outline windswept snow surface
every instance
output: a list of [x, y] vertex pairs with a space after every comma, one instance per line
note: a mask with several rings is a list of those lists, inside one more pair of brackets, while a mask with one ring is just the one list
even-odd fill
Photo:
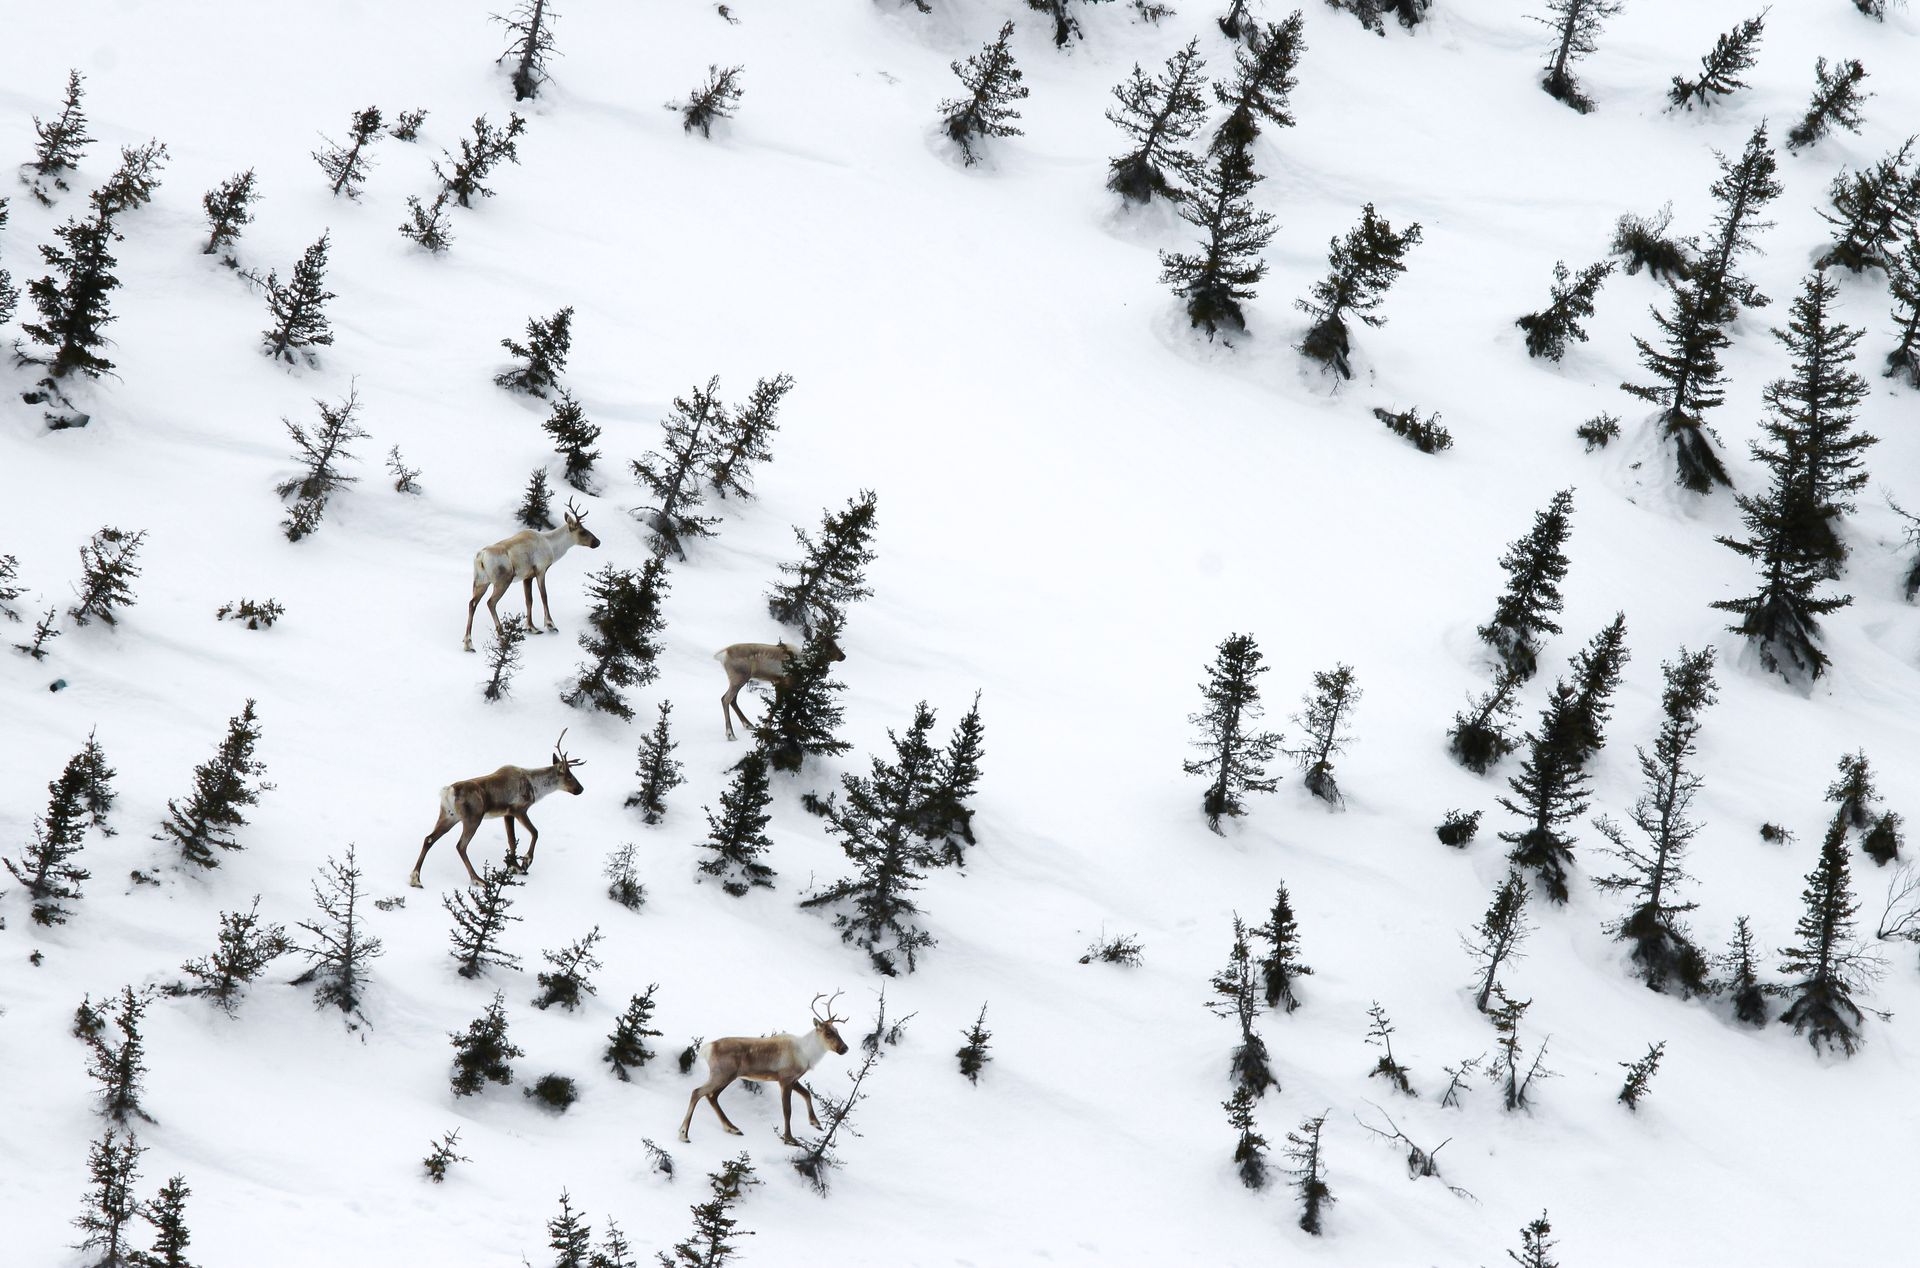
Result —
[[[1732, 498], [1673, 485], [1645, 410], [1618, 390], [1663, 289], [1644, 275], [1605, 284], [1590, 341], [1556, 366], [1527, 359], [1514, 318], [1543, 304], [1556, 259], [1576, 269], [1603, 256], [1615, 217], [1673, 202], [1679, 232], [1705, 233], [1714, 151], [1736, 152], [1764, 117], [1778, 145], [1806, 104], [1815, 56], [1860, 58], [1875, 95], [1862, 137], [1840, 135], [1780, 162], [1784, 192], [1747, 266], [1774, 306], [1746, 314], [1727, 355], [1728, 401], [1711, 419], [1742, 488], [1765, 381], [1786, 371], [1770, 334], [1829, 235], [1815, 213], [1838, 170], [1879, 158], [1920, 122], [1920, 13], [1897, 9], [1883, 25], [1842, 0], [1796, 0], [1771, 12], [1751, 88], [1705, 111], [1664, 113], [1664, 93], [1722, 31], [1750, 13], [1742, 0], [1639, 0], [1579, 68], [1599, 111], [1584, 118], [1536, 86], [1549, 34], [1509, 0], [1440, 0], [1419, 32], [1380, 37], [1310, 1], [1296, 126], [1256, 143], [1257, 197], [1280, 223], [1247, 334], [1229, 345], [1190, 330], [1159, 281], [1156, 248], [1184, 248], [1192, 232], [1162, 209], [1123, 211], [1104, 177], [1122, 138], [1101, 116], [1135, 61], [1152, 70], [1193, 34], [1223, 75], [1232, 51], [1213, 26], [1218, 4], [1189, 0], [1157, 27], [1122, 4], [1078, 6], [1086, 38], [1066, 51], [1014, 0], [561, 3], [554, 80], [525, 111], [520, 165], [453, 216], [451, 252], [430, 258], [394, 232], [474, 117], [513, 109], [487, 4], [13, 4], [0, 39], [0, 155], [24, 160], [73, 66], [98, 140], [52, 211], [14, 188], [0, 259], [20, 285], [124, 145], [157, 137], [172, 156], [154, 204], [122, 216], [111, 377], [81, 391], [86, 429], [49, 433], [19, 395], [35, 376], [0, 366], [0, 553], [16, 554], [31, 607], [66, 606], [78, 548], [102, 524], [148, 531], [137, 604], [117, 627], [70, 627], [44, 662], [0, 660], [0, 847], [27, 841], [47, 784], [94, 727], [120, 777], [113, 839], [89, 838], [86, 895], [67, 925], [41, 929], [16, 885], [0, 901], [0, 1261], [74, 1265], [87, 1145], [99, 1132], [80, 1044], [68, 1034], [82, 993], [166, 981], [257, 893], [267, 918], [310, 918], [310, 880], [353, 842], [374, 895], [406, 906], [369, 914], [386, 952], [352, 1033], [294, 986], [296, 959], [251, 990], [236, 1020], [199, 1001], [160, 1001], [148, 1017], [148, 1194], [183, 1172], [195, 1259], [207, 1266], [549, 1263], [544, 1226], [563, 1186], [598, 1229], [609, 1214], [646, 1256], [685, 1236], [706, 1173], [744, 1146], [766, 1183], [742, 1201], [742, 1263], [1466, 1265], [1497, 1263], [1544, 1207], [1567, 1265], [1899, 1262], [1909, 1245], [1919, 995], [1912, 946], [1886, 943], [1886, 978], [1852, 1060], [1814, 1054], [1785, 1027], [1739, 1028], [1719, 1002], [1679, 1002], [1637, 983], [1601, 923], [1620, 912], [1586, 878], [1606, 869], [1581, 823], [1574, 900], [1540, 926], [1508, 982], [1532, 1007], [1528, 1043], [1552, 1037], [1532, 1112], [1508, 1114], [1482, 1085], [1456, 1111], [1439, 1106], [1444, 1064], [1489, 1049], [1459, 941], [1505, 869], [1496, 799], [1514, 763], [1481, 780], [1453, 765], [1443, 729], [1486, 680], [1474, 632], [1504, 582], [1495, 560], [1557, 488], [1577, 486], [1565, 633], [1520, 707], [1530, 726], [1555, 672], [1618, 609], [1633, 649], [1592, 809], [1624, 817], [1658, 718], [1659, 664], [1683, 646], [1722, 651], [1720, 702], [1705, 715], [1694, 930], [1711, 949], [1748, 913], [1769, 962], [1800, 914], [1836, 758], [1862, 747], [1890, 807], [1920, 815], [1920, 615], [1901, 601], [1898, 525], [1881, 494], [1920, 501], [1914, 393], [1877, 376], [1892, 341], [1884, 276], [1842, 277], [1841, 316], [1865, 330], [1873, 482], [1847, 526], [1854, 599], [1824, 623], [1833, 672], [1809, 693], [1761, 673], [1707, 605], [1745, 592], [1750, 567], [1713, 540], [1739, 529]], [[726, 1095], [744, 1141], [702, 1109], [689, 1147], [673, 1135], [691, 1086], [671, 1057], [692, 1037], [801, 1027], [814, 992], [835, 989], [863, 1031], [879, 981], [825, 919], [795, 906], [807, 887], [844, 871], [800, 794], [862, 769], [917, 701], [946, 729], [979, 689], [988, 729], [979, 847], [920, 892], [938, 945], [886, 998], [914, 1019], [870, 1079], [831, 1197], [816, 1198], [787, 1165], [775, 1101]], [[737, 900], [694, 880], [697, 842], [739, 747], [715, 719], [713, 648], [774, 637], [762, 595], [819, 516], [872, 487], [880, 497], [875, 597], [853, 610], [845, 759], [779, 778], [772, 890]], [[672, 398], [718, 374], [730, 401], [756, 377], [794, 375], [759, 496], [672, 569], [662, 672], [632, 725], [566, 708], [589, 569], [646, 558], [626, 463], [654, 446]], [[458, 638], [471, 552], [513, 529], [546, 407], [491, 383], [528, 317], [575, 307], [568, 383], [605, 429], [602, 491], [586, 502], [604, 545], [556, 567], [551, 587], [560, 636], [534, 638], [509, 702], [488, 706]], [[1313, 671], [1351, 662], [1366, 694], [1329, 814], [1292, 774], [1222, 838], [1181, 771], [1203, 666], [1235, 630], [1259, 639], [1269, 724], [1287, 721]], [[1246, 1191], [1230, 1169], [1228, 1024], [1202, 1010], [1234, 914], [1261, 918], [1283, 880], [1300, 914], [1304, 1008], [1260, 1019], [1283, 1086], [1258, 1109], [1275, 1148], [1322, 1111], [1337, 1200], [1320, 1239], [1281, 1185]], [[441, 784], [566, 746], [587, 760], [580, 797], [536, 809], [544, 836], [509, 942], [527, 971], [457, 978], [441, 896], [459, 882], [449, 840], [404, 884]], [[201, 193], [250, 166], [264, 195], [240, 260], [284, 275], [323, 229], [336, 340], [314, 368], [287, 368], [259, 352], [264, 300], [201, 253]], [[1292, 350], [1306, 327], [1293, 305], [1366, 201], [1426, 238], [1385, 306], [1389, 324], [1355, 331], [1357, 379], [1336, 384]], [[275, 786], [242, 834], [245, 847], [204, 875], [149, 838], [227, 719], [255, 697]], [[358, 388], [372, 440], [311, 539], [289, 544], [273, 486], [293, 471], [283, 419]], [[949, 67], [1013, 16], [1026, 131], [966, 170], [935, 128]], [[582, 1099], [563, 1117], [506, 1088], [455, 1101], [446, 1040], [505, 990], [522, 1084], [550, 1070], [574, 1076]], [[308, 154], [355, 109], [431, 110], [420, 142], [374, 146], [376, 167], [359, 202], [332, 197]], [[657, 828], [622, 808], [638, 739], [659, 698], [674, 704], [688, 782]], [[530, 1007], [539, 956], [599, 926], [599, 995], [573, 1015]], [[628, 995], [659, 982], [660, 1061], [620, 1084], [599, 1060]], [[662, 106], [739, 63], [747, 90], [709, 142]], [[1366, 1006], [1377, 1000], [1398, 1026], [1394, 1053], [1414, 1071], [1418, 1101], [1367, 1077]], [[1440, 1158], [1448, 1183], [1408, 1180], [1401, 1153], [1366, 1137], [1375, 1101]], [[1373, 406], [1441, 412], [1457, 447], [1426, 457], [1387, 432]], [[637, 915], [604, 897], [603, 860], [635, 842], [651, 901]], [[994, 1061], [971, 1087], [955, 1071], [960, 1032], [988, 1001]], [[1664, 1039], [1667, 1058], [1638, 1113], [1616, 1103], [1621, 1066]], [[1138, 934], [1146, 964], [1079, 965], [1102, 929]], [[1450, 807], [1488, 810], [1479, 841], [1454, 852], [1431, 829]], [[432, 1139], [460, 1127], [465, 1163], [435, 1187], [420, 1168]], [[266, 633], [213, 621], [242, 595], [286, 604]], [[1887, 875], [1854, 855], [1861, 934], [1870, 938]], [[1572, 435], [1580, 421], [1619, 412], [1626, 436], [1599, 455]], [[403, 497], [381, 478], [397, 443], [426, 491]], [[679, 1178], [650, 1174], [640, 1140], [672, 1151]], [[853, 1058], [829, 1058], [811, 1081], [838, 1092]], [[1773, 820], [1797, 834], [1789, 847], [1756, 836]]]

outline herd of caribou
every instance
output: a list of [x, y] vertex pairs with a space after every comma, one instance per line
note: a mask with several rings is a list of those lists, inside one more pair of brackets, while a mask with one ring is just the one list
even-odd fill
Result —
[[[526, 873], [532, 862], [539, 833], [527, 814], [533, 803], [558, 790], [577, 796], [585, 790], [572, 771], [585, 761], [568, 757], [557, 740], [550, 765], [534, 768], [506, 765], [485, 776], [455, 782], [439, 790], [439, 816], [425, 839], [410, 878], [412, 887], [422, 887], [421, 869], [433, 844], [457, 825], [462, 829], [455, 848], [472, 884], [482, 883], [468, 856], [468, 846], [485, 819], [503, 819], [507, 841], [507, 866]], [[799, 1080], [829, 1052], [845, 1054], [848, 1048], [835, 1027], [847, 1019], [833, 1015], [833, 995], [822, 1015], [817, 994], [813, 1002], [813, 1025], [807, 1033], [714, 1039], [701, 1047], [709, 1078], [692, 1092], [678, 1138], [686, 1142], [693, 1113], [704, 1096], [729, 1134], [742, 1134], [719, 1107], [718, 1094], [737, 1079], [777, 1083], [781, 1089], [784, 1143], [796, 1144], [791, 1132], [791, 1097], [796, 1088], [805, 1100], [809, 1124], [819, 1129], [811, 1093]], [[584, 525], [586, 513], [569, 501], [561, 526], [548, 530], [526, 529], [478, 551], [473, 560], [473, 583], [462, 647], [472, 653], [472, 625], [483, 595], [492, 587], [486, 603], [498, 635], [502, 628], [496, 605], [513, 581], [522, 582], [530, 636], [542, 633], [534, 619], [533, 590], [537, 581], [547, 632], [558, 633], [547, 598], [546, 574], [575, 544], [596, 550], [601, 540]], [[733, 716], [751, 728], [752, 724], [736, 703], [741, 688], [754, 679], [779, 687], [795, 649], [784, 643], [735, 643], [716, 653], [729, 682], [720, 702], [727, 740], [734, 740]], [[528, 833], [525, 858], [518, 857], [515, 823]], [[836, 646], [829, 651], [835, 661], [846, 659]]]

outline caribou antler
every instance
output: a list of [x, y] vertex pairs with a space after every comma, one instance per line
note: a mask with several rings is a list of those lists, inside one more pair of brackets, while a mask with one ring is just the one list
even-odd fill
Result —
[[565, 755], [561, 747], [567, 727], [563, 729], [554, 746], [554, 764], [570, 768], [576, 766], [585, 764], [585, 759], [572, 759]]
[[[827, 1008], [827, 1017], [820, 1019], [829, 1024], [844, 1023], [848, 1018], [836, 1016], [832, 1012], [835, 1001], [843, 991], [836, 991], [828, 1001]], [[816, 1005], [819, 996], [815, 996]], [[816, 1018], [818, 1014], [816, 1009]]]
[[583, 522], [586, 515], [586, 511], [579, 509], [576, 504], [575, 499], [569, 497], [567, 504], [567, 513], [572, 516], [576, 522]]

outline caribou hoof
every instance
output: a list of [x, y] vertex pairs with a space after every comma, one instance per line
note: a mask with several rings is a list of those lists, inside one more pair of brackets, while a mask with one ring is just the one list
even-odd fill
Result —
[[409, 883], [410, 887], [417, 888], [424, 888], [417, 872], [410, 876]]
[[690, 1138], [686, 1132], [679, 1133], [679, 1140], [683, 1143], [690, 1143]]
[[728, 1124], [725, 1129], [728, 1134], [739, 1136], [744, 1134], [741, 1130], [736, 1127]]
[[547, 632], [558, 633], [558, 627], [550, 621], [546, 623], [545, 628]]
[[463, 650], [468, 653], [474, 653], [475, 649], [470, 640], [463, 642]]

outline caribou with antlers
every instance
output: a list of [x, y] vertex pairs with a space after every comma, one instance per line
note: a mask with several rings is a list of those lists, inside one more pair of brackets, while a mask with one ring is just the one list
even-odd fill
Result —
[[[474, 885], [482, 884], [468, 857], [467, 847], [484, 819], [504, 818], [507, 843], [507, 866], [527, 873], [533, 860], [538, 834], [527, 813], [531, 805], [550, 793], [562, 790], [578, 796], [584, 788], [571, 772], [585, 760], [568, 758], [560, 747], [565, 729], [556, 741], [552, 764], [538, 769], [508, 765], [480, 778], [458, 781], [441, 789], [439, 817], [424, 842], [409, 881], [412, 887], [422, 887], [421, 870], [430, 848], [457, 823], [463, 829], [455, 848]], [[516, 821], [528, 831], [528, 849], [524, 860], [517, 860]]]
[[527, 612], [527, 632], [534, 636], [541, 632], [534, 619], [533, 588], [537, 580], [546, 618], [545, 627], [548, 632], [558, 632], [551, 614], [545, 581], [547, 570], [576, 544], [595, 550], [601, 544], [597, 536], [583, 526], [586, 514], [570, 498], [561, 527], [548, 530], [527, 529], [479, 550], [473, 559], [473, 586], [463, 643], [464, 651], [473, 652], [471, 633], [476, 611], [489, 584], [493, 591], [486, 603], [498, 634], [502, 628], [496, 605], [510, 584], [517, 579], [523, 583]]
[[832, 1007], [840, 992], [827, 1001], [825, 1017], [818, 1006], [822, 995], [815, 995], [812, 1007], [814, 1025], [804, 1037], [785, 1033], [756, 1038], [730, 1037], [708, 1041], [700, 1052], [708, 1067], [708, 1079], [692, 1093], [679, 1134], [680, 1141], [688, 1143], [690, 1123], [701, 1097], [708, 1099], [726, 1132], [736, 1135], [744, 1134], [726, 1117], [716, 1097], [737, 1078], [777, 1083], [781, 1090], [783, 1125], [781, 1137], [785, 1144], [797, 1145], [791, 1131], [791, 1104], [793, 1091], [798, 1090], [805, 1100], [809, 1125], [820, 1129], [811, 1092], [800, 1080], [829, 1051], [843, 1055], [849, 1050], [835, 1027], [848, 1019], [832, 1015]]
[[[751, 730], [754, 724], [737, 705], [737, 695], [748, 682], [758, 680], [776, 687], [786, 684], [788, 666], [800, 650], [784, 642], [775, 644], [755, 643], [735, 643], [715, 653], [713, 658], [721, 663], [728, 679], [728, 687], [721, 699], [726, 739], [736, 739], [732, 718], [736, 715]], [[822, 635], [822, 640], [828, 659], [834, 662], [845, 662], [845, 654], [831, 636]]]

